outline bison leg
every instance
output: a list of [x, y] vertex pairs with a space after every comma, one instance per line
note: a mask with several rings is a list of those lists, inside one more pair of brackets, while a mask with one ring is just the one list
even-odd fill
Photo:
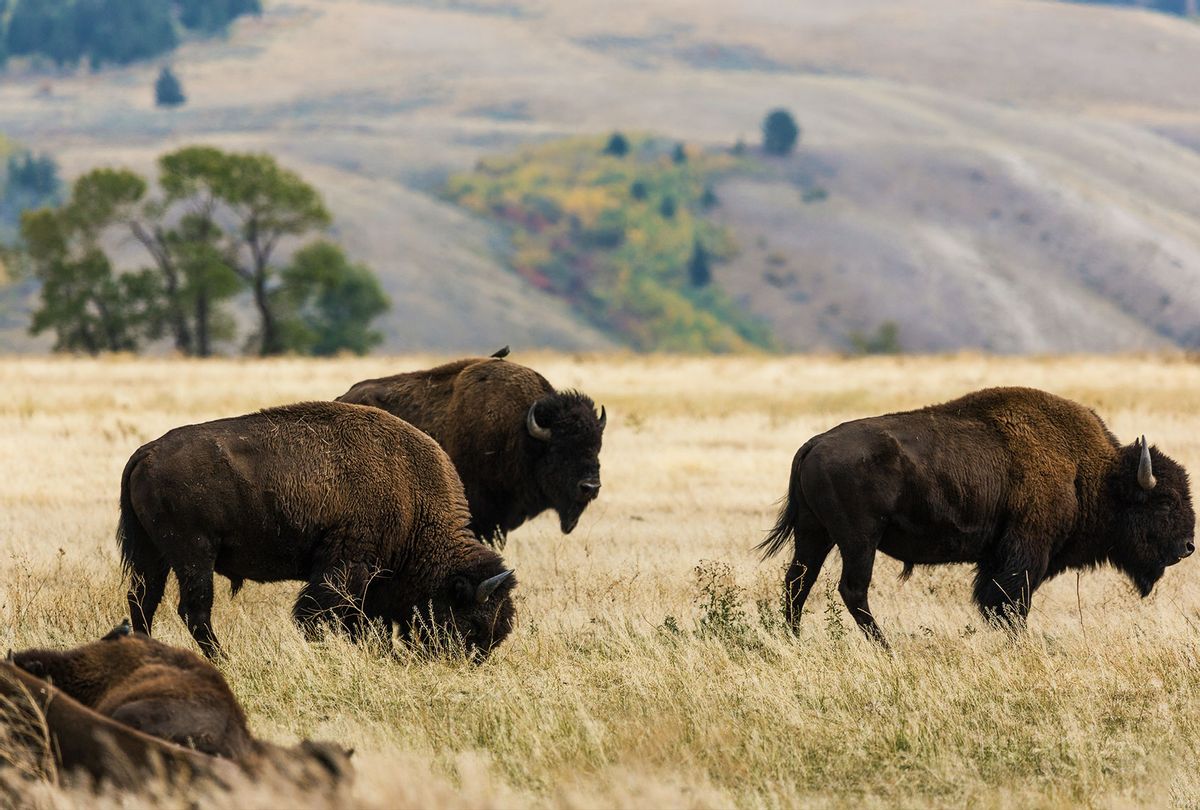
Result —
[[867, 637], [887, 647], [887, 643], [869, 608], [868, 595], [876, 550], [875, 541], [862, 541], [847, 545], [839, 544], [843, 559], [843, 564], [839, 592], [845, 604], [860, 628]]
[[133, 628], [137, 632], [150, 634], [154, 616], [163, 596], [170, 569], [168, 563], [160, 557], [155, 560], [140, 561], [131, 571], [131, 582], [127, 597], [130, 616]]
[[293, 608], [293, 616], [310, 641], [317, 636], [318, 625], [332, 620], [342, 627], [354, 641], [359, 640], [366, 628], [366, 617], [363, 610], [365, 596], [370, 577], [362, 566], [339, 566], [331, 572], [327, 572], [312, 580], [302, 589]]
[[1011, 630], [1023, 629], [1029, 611], [1032, 593], [1040, 581], [1040, 573], [1033, 567], [1012, 565], [997, 567], [981, 565], [977, 571], [974, 588], [974, 598], [983, 616], [991, 623], [1006, 627]]
[[176, 571], [180, 589], [180, 598], [178, 612], [196, 642], [206, 657], [213, 659], [220, 654], [220, 646], [211, 626], [211, 611], [213, 600], [213, 570], [210, 564], [206, 570], [196, 570]]
[[802, 515], [797, 522], [795, 538], [795, 555], [785, 577], [786, 599], [786, 618], [793, 627], [799, 624], [803, 608], [825, 560], [833, 545], [826, 531], [812, 515]]

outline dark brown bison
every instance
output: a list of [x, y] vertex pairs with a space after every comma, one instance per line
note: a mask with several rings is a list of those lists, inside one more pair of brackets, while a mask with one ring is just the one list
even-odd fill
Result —
[[1028, 612], [1031, 594], [1041, 583], [1063, 571], [1110, 563], [1128, 575], [1144, 598], [1166, 569], [1194, 551], [1194, 519], [1187, 474], [1181, 466], [1142, 440], [1122, 447], [1093, 410], [1051, 394], [1028, 388], [993, 388], [925, 409], [851, 421], [807, 441], [794, 456], [787, 497], [774, 528], [759, 546], [770, 557], [794, 539], [794, 559], [786, 575], [787, 613], [795, 624], [828, 552], [837, 545], [843, 561], [839, 592], [859, 626], [868, 636], [884, 640], [868, 605], [867, 595], [877, 549], [905, 563], [905, 576], [917, 565], [970, 562], [976, 566], [974, 599], [985, 616], [1020, 626]]
[[599, 455], [607, 415], [602, 407], [598, 416], [592, 399], [576, 391], [557, 391], [536, 371], [503, 359], [507, 354], [507, 346], [489, 358], [466, 358], [431, 369], [358, 382], [337, 401], [376, 406], [420, 428], [439, 442], [455, 464], [465, 490], [472, 518], [471, 529], [481, 539], [503, 546], [508, 532], [549, 508], [557, 511], [562, 532], [571, 533], [588, 504], [597, 497], [601, 486]]
[[51, 765], [62, 771], [87, 773], [93, 780], [128, 789], [138, 788], [151, 776], [188, 779], [213, 778], [228, 785], [237, 770], [233, 763], [167, 742], [129, 727], [86, 707], [48, 682], [19, 668], [10, 660], [0, 663], [0, 700], [3, 704], [0, 722], [4, 732], [5, 760], [22, 762], [31, 776], [52, 774]]
[[274, 408], [253, 414], [175, 429], [138, 449], [128, 461], [122, 478], [118, 535], [124, 565], [132, 580], [129, 601], [134, 630], [148, 634], [170, 570], [174, 570], [180, 589], [179, 613], [204, 653], [211, 658], [219, 649], [210, 621], [214, 572], [229, 577], [235, 595], [245, 579], [260, 581], [300, 580], [306, 582], [294, 606], [294, 618], [310, 633], [323, 621], [334, 620], [357, 639], [372, 620], [397, 627], [405, 638], [422, 628], [452, 628], [470, 651], [486, 654], [509, 634], [516, 614], [510, 596], [516, 580], [497, 553], [478, 544], [467, 528], [469, 513], [458, 477], [444, 451], [424, 433], [378, 409], [319, 401]]
[[[64, 708], [47, 699], [39, 704], [65, 765], [120, 781], [130, 768], [143, 772], [159, 763], [171, 772], [229, 778], [213, 758], [232, 760], [245, 773], [255, 775], [270, 769], [299, 776], [299, 782], [310, 787], [333, 787], [351, 778], [350, 753], [333, 744], [307, 741], [289, 749], [252, 737], [243, 711], [218, 669], [192, 652], [174, 648], [133, 632], [128, 620], [99, 641], [66, 651], [35, 649], [9, 654], [7, 664], [22, 674], [46, 680], [56, 691], [59, 700], [68, 700]], [[32, 690], [27, 677], [14, 680], [33, 696], [45, 692], [45, 683]], [[11, 676], [5, 694], [14, 692]]]

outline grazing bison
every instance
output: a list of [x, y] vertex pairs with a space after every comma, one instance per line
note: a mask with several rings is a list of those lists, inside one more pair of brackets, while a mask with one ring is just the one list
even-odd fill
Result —
[[219, 647], [210, 623], [214, 571], [229, 578], [235, 595], [244, 581], [306, 581], [292, 613], [310, 634], [319, 623], [333, 618], [357, 639], [369, 622], [378, 620], [408, 636], [424, 627], [455, 629], [469, 651], [486, 654], [509, 634], [515, 615], [510, 595], [516, 580], [497, 553], [477, 543], [468, 530], [469, 512], [453, 464], [432, 438], [379, 409], [320, 401], [268, 409], [258, 413], [175, 429], [138, 449], [126, 465], [122, 478], [118, 535], [123, 562], [132, 581], [129, 600], [135, 630], [148, 634], [170, 570], [175, 572], [180, 588], [179, 613], [204, 653], [213, 658]]
[[869, 637], [884, 641], [868, 605], [867, 594], [877, 549], [905, 563], [905, 576], [918, 564], [971, 563], [976, 566], [974, 599], [985, 616], [1018, 625], [1024, 622], [1033, 590], [1059, 572], [1110, 563], [1128, 575], [1144, 598], [1166, 569], [1194, 552], [1194, 519], [1187, 474], [1181, 466], [1142, 440], [1122, 447], [1093, 410], [1051, 394], [1029, 388], [993, 388], [925, 409], [851, 421], [807, 441], [794, 456], [787, 497], [773, 530], [759, 546], [767, 558], [793, 538], [795, 553], [785, 581], [788, 618], [795, 624], [828, 552], [837, 545], [843, 561], [839, 592], [859, 626]]
[[[174, 648], [133, 632], [128, 620], [99, 641], [65, 651], [34, 649], [9, 654], [7, 664], [23, 673], [47, 680], [60, 696], [70, 700], [66, 711], [45, 715], [54, 736], [71, 740], [71, 750], [59, 749], [93, 774], [119, 771], [120, 759], [144, 769], [157, 757], [173, 770], [196, 775], [218, 776], [222, 771], [208, 757], [232, 760], [248, 774], [258, 774], [269, 768], [296, 773], [306, 785], [332, 787], [351, 778], [350, 753], [333, 744], [307, 741], [288, 749], [252, 737], [243, 711], [218, 669], [192, 652]], [[147, 743], [146, 736], [171, 745]]]
[[588, 504], [597, 497], [601, 486], [599, 456], [606, 419], [603, 407], [597, 417], [593, 401], [581, 392], [556, 390], [534, 370], [505, 360], [507, 347], [488, 358], [467, 358], [427, 370], [358, 382], [337, 401], [376, 406], [420, 428], [439, 442], [454, 463], [464, 487], [471, 514], [471, 529], [479, 538], [503, 547], [508, 532], [549, 508], [558, 512], [562, 533], [570, 534]]

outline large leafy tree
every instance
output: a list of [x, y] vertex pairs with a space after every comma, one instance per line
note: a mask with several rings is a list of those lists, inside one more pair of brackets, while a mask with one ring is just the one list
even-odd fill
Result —
[[[214, 341], [234, 337], [234, 323], [222, 305], [240, 291], [249, 288], [260, 321], [253, 348], [264, 356], [288, 351], [328, 354], [346, 350], [363, 353], [381, 340], [369, 325], [389, 304], [368, 268], [350, 263], [337, 246], [321, 241], [299, 250], [285, 269], [275, 261], [281, 245], [329, 225], [330, 217], [315, 189], [267, 155], [229, 153], [199, 145], [164, 155], [159, 162], [159, 194], [148, 196], [147, 182], [131, 171], [104, 169], [94, 171], [76, 180], [69, 203], [59, 210], [44, 209], [28, 217], [22, 229], [27, 254], [43, 284], [43, 307], [34, 321], [35, 330], [60, 329], [59, 349], [136, 349], [139, 338], [168, 334], [181, 354], [211, 355]], [[124, 230], [139, 241], [153, 261], [152, 269], [116, 274], [101, 243]]]
[[282, 241], [327, 227], [332, 220], [317, 191], [295, 173], [280, 166], [270, 155], [226, 153], [211, 147], [190, 147], [162, 157], [160, 182], [168, 203], [183, 203], [212, 230], [207, 232], [226, 266], [250, 287], [259, 319], [258, 350], [261, 355], [279, 354], [288, 348], [281, 337], [273, 291], [278, 285], [278, 268], [273, 259]]
[[286, 349], [300, 353], [326, 356], [345, 351], [364, 354], [382, 341], [382, 335], [369, 327], [370, 322], [389, 308], [389, 302], [373, 273], [366, 266], [350, 263], [340, 247], [327, 241], [317, 241], [298, 251], [289, 265], [281, 273], [283, 283], [275, 294], [281, 315], [280, 338]]
[[21, 234], [29, 264], [42, 285], [41, 304], [34, 314], [31, 329], [34, 335], [51, 329], [56, 335], [55, 350], [98, 352], [137, 349], [142, 335], [154, 336], [160, 317], [158, 310], [160, 294], [157, 276], [151, 270], [117, 275], [100, 243], [107, 230], [126, 219], [145, 191], [145, 182], [133, 172], [104, 169], [91, 172], [75, 181], [69, 201], [60, 209], [45, 208], [26, 212], [22, 217]]

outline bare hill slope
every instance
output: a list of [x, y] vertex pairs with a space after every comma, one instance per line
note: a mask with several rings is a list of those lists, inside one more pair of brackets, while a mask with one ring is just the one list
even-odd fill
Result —
[[[165, 149], [192, 142], [271, 150], [322, 187], [352, 254], [377, 268], [397, 306], [385, 325], [387, 348], [485, 349], [495, 344], [600, 347], [610, 341], [504, 267], [505, 234], [450, 207], [432, 193], [446, 174], [528, 139], [620, 128], [654, 131], [697, 143], [728, 144], [740, 136], [757, 141], [757, 124], [768, 107], [789, 106], [805, 128], [802, 152], [766, 176], [735, 179], [720, 190], [722, 216], [744, 249], [736, 261], [717, 270], [717, 281], [770, 321], [787, 347], [846, 346], [847, 335], [895, 319], [906, 349], [982, 346], [1008, 351], [1200, 345], [1200, 83], [1200, 25], [1145, 12], [1021, 0], [858, 0], [852, 3], [690, 0], [527, 0], [418, 2], [285, 0], [267, 3], [263, 18], [239, 22], [226, 42], [188, 44], [175, 57], [190, 102], [180, 111], [155, 110], [150, 89], [158, 65], [50, 79], [50, 95], [36, 92], [46, 78], [9, 73], [0, 83], [0, 131], [60, 156], [70, 174], [109, 161], [145, 168]], [[816, 182], [829, 196], [804, 204], [799, 189]]]

